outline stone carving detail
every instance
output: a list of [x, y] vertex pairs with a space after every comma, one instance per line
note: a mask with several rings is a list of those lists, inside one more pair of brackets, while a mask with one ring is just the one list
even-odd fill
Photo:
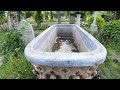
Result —
[[34, 67], [33, 71], [36, 75], [37, 73], [37, 78], [40, 79], [92, 79], [96, 74], [97, 76], [97, 71], [96, 71], [98, 67], [98, 65], [94, 66], [90, 66], [80, 67], [51, 67], [39, 65], [33, 64], [33, 69]]

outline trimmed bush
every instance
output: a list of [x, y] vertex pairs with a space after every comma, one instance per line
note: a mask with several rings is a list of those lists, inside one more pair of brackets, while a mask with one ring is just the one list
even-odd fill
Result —
[[[96, 23], [98, 27], [99, 30], [101, 30], [105, 23], [104, 17], [103, 19], [101, 16], [98, 16], [96, 19]], [[90, 26], [93, 22], [93, 16], [88, 16], [87, 18], [87, 22], [89, 26], [90, 28]]]

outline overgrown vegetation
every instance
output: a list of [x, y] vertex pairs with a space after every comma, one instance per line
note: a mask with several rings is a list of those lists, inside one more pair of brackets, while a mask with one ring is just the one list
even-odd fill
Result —
[[120, 63], [118, 62], [115, 61], [117, 60], [107, 59], [106, 58], [106, 62], [103, 64], [99, 65], [100, 70], [105, 78], [108, 79], [120, 79]]
[[[101, 16], [98, 16], [96, 19], [96, 24], [99, 30], [101, 30], [105, 23], [104, 17], [103, 19]], [[87, 18], [87, 22], [89, 26], [90, 28], [90, 26], [93, 22], [93, 16], [88, 16]]]
[[112, 47], [110, 48], [114, 49], [119, 52], [120, 50], [120, 20], [115, 20], [113, 21], [107, 22], [101, 31], [99, 36], [100, 38], [99, 37], [100, 42], [106, 46], [107, 47]]
[[44, 19], [43, 18], [43, 13], [41, 11], [37, 11], [35, 16], [35, 20], [37, 23], [37, 28], [40, 28], [41, 27], [41, 23], [42, 23]]
[[[119, 56], [120, 54], [120, 20], [112, 20], [114, 21], [106, 22], [105, 24], [102, 29], [101, 29], [99, 33], [95, 34], [92, 35], [97, 39], [106, 47], [107, 51], [107, 58], [105, 62], [99, 66], [100, 70], [105, 78], [108, 79], [120, 79], [120, 62], [117, 62], [119, 61], [115, 58], [114, 57], [111, 53], [115, 53], [114, 54]], [[114, 58], [109, 58], [109, 56], [113, 57]]]
[[0, 79], [32, 79], [36, 77], [35, 73], [34, 75], [32, 71], [32, 66], [30, 62], [27, 61], [23, 54], [19, 53], [18, 57], [13, 57], [9, 52], [9, 56], [8, 54], [5, 59], [7, 62], [4, 63], [0, 68]]
[[0, 45], [1, 47], [4, 55], [5, 54], [12, 53], [16, 56], [19, 52], [23, 51], [25, 46], [23, 40], [21, 38], [21, 34], [15, 29], [9, 29], [11, 30], [7, 29], [5, 33], [2, 33], [0, 44], [2, 45]]
[[37, 77], [35, 76], [37, 75], [33, 74], [32, 70], [32, 66], [30, 62], [28, 62], [23, 54], [25, 53], [23, 53], [25, 46], [23, 40], [21, 39], [21, 35], [18, 31], [17, 29], [10, 29], [6, 28], [0, 32], [0, 51], [2, 51], [2, 55], [4, 55], [3, 65], [0, 68], [0, 79], [31, 79]]

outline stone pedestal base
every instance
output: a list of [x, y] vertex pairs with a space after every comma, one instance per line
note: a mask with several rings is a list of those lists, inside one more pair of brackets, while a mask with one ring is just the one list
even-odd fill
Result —
[[33, 69], [34, 67], [33, 72], [33, 73], [37, 74], [37, 78], [40, 79], [92, 79], [97, 73], [97, 71], [96, 71], [98, 67], [96, 64], [96, 66], [92, 66], [80, 67], [52, 67], [37, 65], [33, 64]]
[[98, 30], [97, 25], [93, 24], [92, 23], [90, 28], [91, 32], [97, 32]]

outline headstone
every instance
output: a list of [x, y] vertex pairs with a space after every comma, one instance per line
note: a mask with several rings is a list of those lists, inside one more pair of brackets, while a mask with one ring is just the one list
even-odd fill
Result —
[[45, 20], [48, 20], [49, 19], [48, 14], [50, 13], [46, 12], [45, 13]]
[[14, 25], [14, 20], [12, 16], [11, 18], [11, 22], [12, 28]]
[[8, 15], [8, 27], [11, 28], [12, 26], [10, 15]]
[[26, 45], [35, 38], [34, 30], [33, 29], [32, 25], [27, 22], [27, 21], [23, 19], [24, 20], [21, 20], [17, 27], [18, 31], [22, 34], [22, 38], [25, 42], [25, 46]]
[[18, 25], [18, 13], [16, 13], [16, 22]]
[[58, 24], [61, 24], [61, 16], [60, 11], [58, 11], [58, 15], [57, 16], [58, 20]]
[[96, 11], [93, 15], [94, 19], [93, 17], [93, 23], [91, 25], [90, 30], [93, 32], [97, 32], [98, 30], [96, 23], [96, 17], [97, 19]]
[[70, 14], [70, 24], [74, 24], [75, 22], [74, 14]]
[[81, 15], [79, 14], [77, 14], [77, 25], [80, 26]]

